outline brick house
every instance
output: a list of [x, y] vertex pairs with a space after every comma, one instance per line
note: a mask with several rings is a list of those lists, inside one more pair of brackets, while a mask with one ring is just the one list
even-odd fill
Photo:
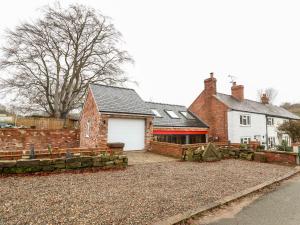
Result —
[[217, 141], [237, 143], [242, 143], [246, 144], [252, 141], [258, 142], [262, 145], [272, 148], [280, 144], [284, 140], [291, 144], [290, 136], [278, 132], [277, 127], [285, 121], [288, 120], [298, 120], [300, 118], [292, 113], [281, 107], [270, 104], [266, 95], [263, 95], [260, 102], [249, 100], [244, 98], [244, 85], [238, 85], [234, 81], [231, 90], [231, 95], [222, 94], [217, 92], [217, 80], [211, 72], [209, 79], [204, 80], [204, 89], [189, 107], [189, 110], [196, 115], [203, 119], [204, 122], [209, 125], [209, 138]]
[[80, 147], [100, 147], [106, 150], [108, 142], [120, 142], [125, 143], [124, 150], [143, 150], [148, 148], [152, 137], [153, 123], [152, 125], [153, 115], [145, 103], [133, 89], [124, 88], [101, 85], [90, 85], [83, 109], [81, 113], [80, 124]]
[[124, 151], [133, 150], [140, 150], [149, 149], [150, 141], [153, 139], [165, 142], [179, 143], [180, 144], [206, 142], [208, 130], [208, 126], [204, 123], [196, 116], [189, 112], [185, 106], [156, 103], [148, 102], [144, 102], [136, 92], [132, 89], [100, 85], [90, 85], [83, 109], [81, 113], [80, 124], [80, 147], [96, 147], [107, 148], [107, 143], [112, 142], [121, 142], [125, 144]]

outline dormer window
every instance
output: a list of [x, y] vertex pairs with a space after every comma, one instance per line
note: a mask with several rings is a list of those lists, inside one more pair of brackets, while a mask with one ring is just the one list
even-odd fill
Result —
[[151, 110], [156, 117], [162, 117], [159, 112], [155, 109], [151, 109]]
[[178, 119], [179, 117], [174, 111], [170, 110], [166, 110], [166, 112], [171, 118]]
[[180, 111], [181, 114], [187, 119], [194, 119], [189, 112], [185, 111]]

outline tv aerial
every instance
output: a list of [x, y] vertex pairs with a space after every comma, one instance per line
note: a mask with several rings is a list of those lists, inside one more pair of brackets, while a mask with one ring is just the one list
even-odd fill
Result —
[[230, 75], [228, 75], [229, 79], [230, 79], [230, 83], [233, 84], [235, 82], [236, 82], [237, 77]]

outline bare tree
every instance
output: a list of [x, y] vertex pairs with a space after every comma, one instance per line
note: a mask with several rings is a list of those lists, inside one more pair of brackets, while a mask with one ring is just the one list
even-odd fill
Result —
[[278, 94], [278, 91], [276, 89], [272, 88], [268, 88], [264, 89], [259, 89], [257, 92], [259, 102], [260, 101], [262, 96], [264, 95], [262, 94], [266, 94], [266, 95], [268, 98], [270, 103], [273, 103], [276, 98]]
[[117, 31], [109, 19], [93, 9], [80, 5], [70, 5], [67, 9], [63, 9], [58, 3], [54, 7], [44, 7], [42, 18], [30, 23], [23, 23], [12, 30], [7, 30], [7, 43], [2, 49], [3, 53], [3, 57], [0, 61], [0, 67], [7, 75], [0, 80], [3, 89], [4, 87], [6, 91], [15, 91], [19, 99], [31, 107], [44, 110], [51, 116], [65, 118], [70, 111], [81, 106], [89, 84], [98, 83], [116, 85], [128, 81], [121, 67], [125, 63], [133, 61], [126, 51], [122, 50], [122, 37], [119, 31]]

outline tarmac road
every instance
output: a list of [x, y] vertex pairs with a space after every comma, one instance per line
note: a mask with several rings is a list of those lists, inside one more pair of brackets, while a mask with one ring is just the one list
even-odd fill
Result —
[[[285, 182], [279, 187], [274, 191], [266, 194], [259, 197], [255, 200], [250, 202], [245, 206], [239, 207], [242, 209], [230, 216], [227, 215], [223, 217], [219, 215], [214, 215], [214, 217], [220, 217], [220, 219], [216, 221], [209, 223], [204, 224], [211, 225], [300, 225], [300, 176], [297, 176]], [[235, 210], [231, 210], [232, 212]], [[238, 206], [235, 207], [239, 208]]]

